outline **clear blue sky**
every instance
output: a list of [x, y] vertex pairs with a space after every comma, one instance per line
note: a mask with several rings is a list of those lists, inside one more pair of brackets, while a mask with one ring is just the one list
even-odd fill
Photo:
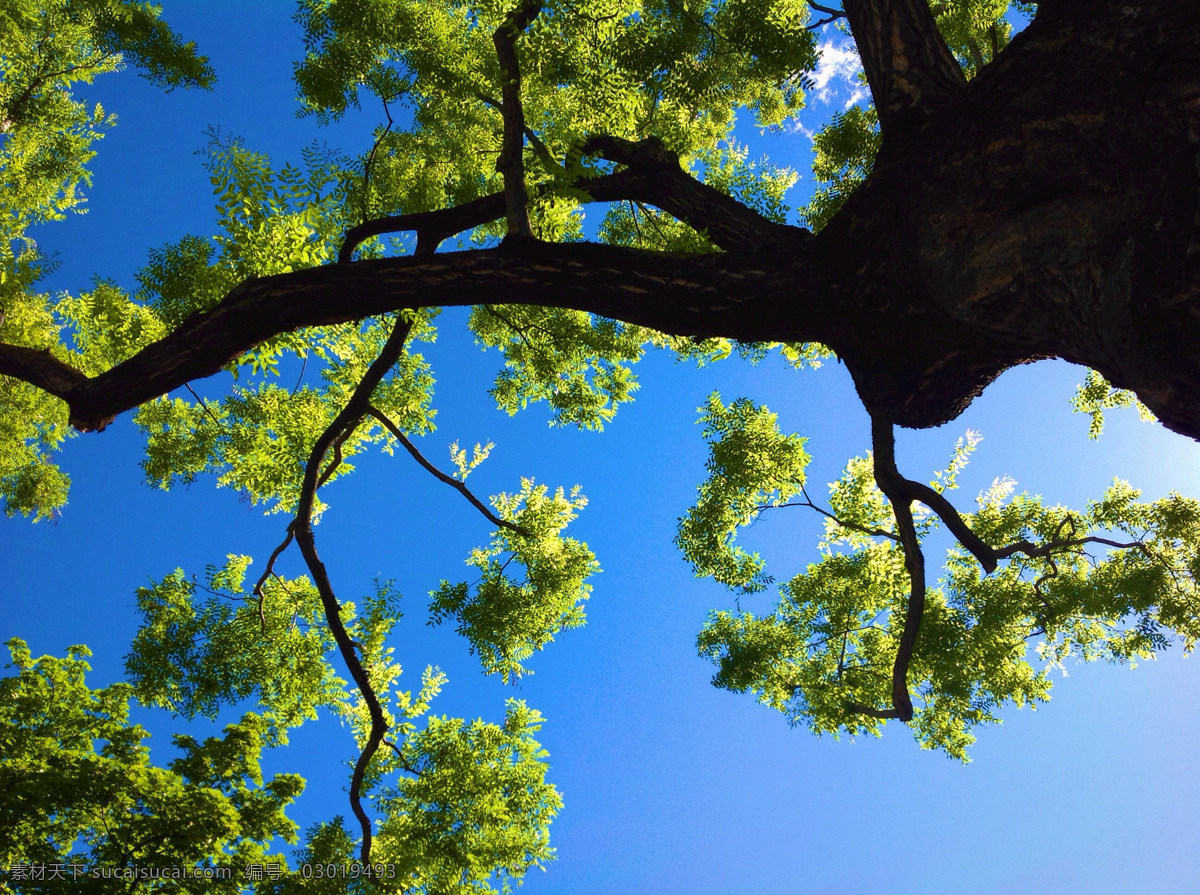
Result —
[[[1199, 821], [1200, 672], [1178, 649], [1137, 669], [1068, 665], [1050, 704], [1036, 712], [1009, 710], [1002, 726], [982, 729], [969, 767], [918, 748], [904, 726], [889, 724], [882, 740], [818, 740], [749, 698], [714, 690], [693, 642], [708, 610], [733, 604], [724, 590], [694, 579], [672, 545], [675, 522], [692, 501], [705, 457], [695, 410], [709, 392], [754, 398], [779, 413], [783, 427], [809, 436], [813, 495], [869, 443], [867, 420], [840, 365], [797, 375], [775, 360], [754, 368], [736, 361], [699, 371], [653, 355], [639, 367], [642, 390], [602, 435], [548, 429], [542, 407], [510, 420], [484, 393], [501, 361], [479, 351], [456, 311], [442, 315], [440, 341], [424, 351], [438, 373], [438, 430], [423, 442], [426, 455], [443, 460], [448, 442], [495, 441], [497, 449], [471, 481], [480, 493], [514, 489], [524, 474], [553, 485], [581, 484], [591, 502], [572, 532], [592, 546], [602, 564], [583, 629], [566, 633], [530, 664], [535, 673], [514, 691], [548, 718], [542, 734], [566, 806], [551, 830], [559, 861], [527, 878], [525, 892], [579, 895], [768, 895], [790, 893], [1188, 892], [1200, 890]], [[148, 249], [213, 227], [212, 193], [197, 156], [205, 126], [218, 125], [283, 163], [315, 137], [352, 153], [364, 151], [373, 121], [365, 112], [329, 131], [295, 115], [290, 65], [302, 46], [287, 3], [165, 3], [167, 20], [211, 57], [219, 79], [215, 92], [163, 95], [130, 73], [103, 78], [88, 94], [121, 120], [100, 146], [88, 214], [42, 230], [41, 245], [62, 255], [49, 289], [85, 290], [93, 273], [129, 286]], [[115, 681], [137, 624], [134, 589], [179, 567], [195, 573], [235, 551], [264, 560], [286, 525], [204, 482], [166, 494], [144, 486], [139, 468], [141, 440], [126, 415], [103, 433], [76, 438], [64, 453], [74, 483], [69, 506], [54, 525], [0, 519], [0, 639], [23, 636], [37, 655], [85, 642], [95, 651], [92, 687]], [[332, 507], [318, 530], [319, 546], [342, 596], [366, 594], [376, 576], [395, 579], [407, 609], [394, 641], [411, 686], [427, 662], [442, 666], [451, 681], [434, 707], [439, 713], [498, 720], [511, 689], [485, 677], [453, 632], [425, 626], [425, 595], [443, 578], [460, 578], [467, 551], [487, 538], [487, 525], [456, 495], [401, 456], [366, 458], [354, 475], [322, 492]], [[1079, 505], [1120, 475], [1151, 496], [1200, 493], [1200, 451], [1194, 443], [1115, 411], [1100, 442], [1087, 442], [1087, 420], [1067, 405], [1083, 370], [1046, 362], [1006, 373], [962, 418], [939, 430], [900, 433], [900, 466], [916, 479], [944, 466], [956, 438], [971, 427], [985, 436], [955, 498], [963, 505], [1001, 474], [1051, 501]], [[269, 770], [299, 770], [310, 783], [293, 816], [304, 826], [347, 811], [345, 762], [355, 754], [348, 730], [326, 719], [299, 730], [291, 748], [269, 758]], [[748, 537], [783, 581], [814, 559], [819, 522], [793, 509], [762, 518]], [[745, 127], [738, 134], [783, 163], [807, 166], [811, 144], [802, 130], [763, 136]], [[843, 70], [801, 121], [809, 132], [851, 96]], [[179, 723], [142, 711], [159, 763], [172, 757], [169, 734]], [[765, 610], [770, 595], [742, 605]], [[302, 571], [294, 554], [286, 573]]]

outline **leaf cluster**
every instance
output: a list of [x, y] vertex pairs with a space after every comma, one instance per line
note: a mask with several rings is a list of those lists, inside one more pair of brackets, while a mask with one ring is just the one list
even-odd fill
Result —
[[[1197, 576], [1200, 571], [1200, 502], [1174, 495], [1148, 503], [1138, 502], [1139, 493], [1120, 481], [1080, 512], [1049, 506], [1027, 493], [1013, 497], [1011, 480], [999, 480], [979, 498], [979, 511], [961, 518], [985, 543], [1001, 547], [1002, 565], [990, 575], [958, 544], [950, 549], [939, 586], [929, 588], [908, 681], [921, 703], [912, 722], [914, 736], [924, 745], [965, 761], [975, 726], [996, 722], [1004, 704], [1032, 705], [1049, 700], [1051, 673], [1069, 658], [1128, 663], [1153, 657], [1177, 639], [1190, 653], [1199, 634]], [[748, 693], [819, 734], [879, 734], [882, 721], [857, 709], [891, 703], [892, 671], [912, 586], [889, 503], [876, 485], [870, 456], [851, 460], [843, 476], [830, 485], [822, 559], [780, 587], [780, 600], [771, 614], [713, 612], [697, 640], [700, 652], [717, 666], [715, 686]], [[726, 542], [693, 539], [688, 543], [697, 572], [744, 590], [743, 579], [721, 579], [730, 555]], [[687, 520], [702, 514], [746, 525], [744, 492], [730, 489], [711, 509], [711, 478]], [[951, 464], [934, 478], [935, 491], [950, 490], [979, 437], [972, 432], [957, 445]], [[924, 509], [916, 514], [918, 535], [924, 540], [938, 528], [939, 517]], [[781, 443], [777, 430], [758, 435], [761, 444]], [[753, 427], [742, 422], [741, 438], [751, 437]]]
[[[19, 891], [57, 893], [78, 887], [91, 892], [128, 891], [129, 882], [122, 875], [147, 867], [227, 868], [232, 878], [212, 881], [209, 891], [237, 893], [243, 863], [272, 859], [267, 850], [275, 836], [294, 842], [296, 828], [283, 811], [302, 791], [305, 782], [295, 774], [280, 774], [265, 783], [258, 763], [268, 725], [253, 713], [226, 727], [223, 736], [201, 740], [177, 735], [174, 745], [182, 754], [163, 768], [151, 764], [143, 727], [128, 722], [131, 686], [119, 683], [93, 691], [85, 684], [87, 648], [73, 646], [64, 660], [46, 656], [34, 659], [22, 640], [8, 642], [15, 674], [0, 679], [0, 830], [0, 859], [12, 879], [17, 864], [76, 864], [82, 868], [105, 867], [113, 873], [109, 878], [65, 877], [21, 881]], [[153, 891], [184, 891], [180, 879], [145, 883]]]
[[[475, 584], [443, 582], [431, 595], [431, 624], [457, 621], [456, 630], [469, 641], [487, 674], [499, 673], [504, 683], [531, 672], [520, 663], [545, 647], [561, 630], [582, 626], [585, 620], [583, 604], [592, 590], [587, 581], [600, 567], [586, 544], [561, 535], [587, 502], [576, 487], [568, 495], [561, 487], [551, 495], [547, 487], [523, 478], [520, 493], [502, 493], [491, 500], [500, 517], [517, 528], [498, 528], [488, 547], [474, 549], [467, 561], [481, 573]], [[514, 561], [525, 570], [523, 579], [513, 578], [507, 570]]]
[[710, 576], [725, 586], [749, 593], [763, 590], [772, 580], [765, 572], [765, 565], [758, 553], [750, 553], [735, 543], [738, 529], [749, 524], [766, 508], [781, 505], [803, 490], [809, 455], [804, 449], [806, 439], [779, 433], [776, 414], [743, 398], [725, 406], [716, 392], [700, 408], [705, 440], [709, 445], [708, 478], [700, 485], [697, 503], [680, 519], [676, 543], [699, 576]]

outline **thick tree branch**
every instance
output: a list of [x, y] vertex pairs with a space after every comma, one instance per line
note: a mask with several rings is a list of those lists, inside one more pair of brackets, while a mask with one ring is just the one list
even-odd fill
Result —
[[928, 114], [961, 94], [966, 84], [962, 71], [938, 31], [927, 0], [845, 0], [844, 10], [852, 31], [874, 99], [885, 138], [898, 122], [919, 113]]
[[86, 384], [89, 377], [54, 357], [49, 350], [41, 350], [0, 343], [0, 374], [14, 377], [34, 385], [50, 394], [65, 400], [72, 390]]
[[581, 181], [578, 186], [598, 201], [617, 201], [628, 199], [654, 205], [696, 229], [707, 233], [714, 243], [727, 250], [751, 251], [775, 246], [794, 245], [812, 237], [808, 231], [772, 221], [734, 199], [697, 180], [682, 169], [678, 156], [655, 137], [635, 142], [603, 135], [594, 135], [584, 142], [581, 151], [624, 165], [625, 169], [607, 177]]
[[534, 239], [528, 212], [523, 157], [525, 124], [520, 94], [521, 78], [519, 62], [516, 50], [516, 40], [541, 12], [543, 5], [539, 0], [521, 0], [492, 35], [501, 71], [501, 110], [504, 126], [501, 152], [497, 160], [496, 169], [504, 178], [505, 213], [508, 225], [507, 239], [515, 241], [528, 241]]
[[[766, 338], [829, 342], [827, 325], [838, 318], [838, 309], [823, 299], [809, 255], [801, 246], [790, 256], [780, 250], [752, 255], [674, 256], [588, 243], [563, 245], [536, 243], [528, 246], [426, 256], [381, 259], [322, 267], [245, 281], [209, 312], [192, 316], [169, 335], [98, 377], [69, 376], [60, 362], [27, 363], [37, 352], [0, 345], [0, 358], [18, 358], [1, 371], [28, 378], [69, 403], [71, 423], [84, 432], [101, 429], [118, 414], [197, 379], [212, 375], [267, 338], [303, 327], [336, 324], [408, 308], [475, 305], [485, 298], [491, 304], [523, 304], [579, 309], [676, 334], [703, 337], [718, 335], [750, 341]], [[802, 301], [795, 291], [808, 280], [811, 288], [811, 310], [793, 318], [792, 312]], [[767, 297], [787, 294], [787, 310]], [[799, 328], [782, 327], [790, 317]]]
[[[1003, 369], [1055, 356], [1095, 369], [1117, 387], [1132, 389], [1167, 427], [1200, 438], [1200, 228], [1196, 158], [1200, 132], [1200, 19], [1191, 3], [1128, 4], [1125, 0], [1060, 0], [1053, 13], [1040, 16], [962, 91], [963, 100], [935, 108], [926, 128], [889, 129], [888, 157], [817, 236], [785, 239], [780, 249], [760, 239], [758, 256], [737, 250], [718, 256], [675, 258], [600, 246], [556, 246], [365, 262], [246, 282], [212, 310], [102, 376], [89, 379], [28, 349], [0, 345], [0, 372], [34, 383], [68, 402], [73, 424], [97, 430], [116, 414], [221, 368], [266, 338], [302, 327], [342, 322], [407, 307], [518, 303], [574, 308], [681, 335], [718, 335], [745, 340], [822, 342], [838, 352], [869, 411], [908, 427], [937, 426], [957, 416]], [[855, 0], [861, 21], [896, 22], [897, 52], [914, 78], [908, 20], [896, 17], [917, 0], [902, 0], [888, 12], [879, 1]], [[716, 236], [717, 228], [662, 203], [665, 209]], [[632, 167], [603, 178], [638, 182]], [[883, 42], [873, 68], [881, 72]]]
[[853, 702], [849, 702], [845, 704], [846, 709], [854, 713], [880, 719], [902, 719], [899, 709], [880, 709]]
[[[596, 202], [633, 201], [653, 205], [700, 231], [704, 231], [715, 244], [728, 251], [752, 251], [773, 246], [793, 245], [812, 237], [806, 230], [774, 222], [683, 171], [677, 155], [655, 137], [636, 142], [597, 134], [586, 141], [581, 151], [625, 166], [613, 174], [579, 178], [570, 183], [571, 188], [584, 193]], [[344, 262], [350, 261], [357, 246], [372, 236], [404, 231], [416, 231], [418, 254], [459, 233], [505, 216], [505, 193], [496, 193], [451, 208], [381, 218], [360, 224], [347, 232], [338, 260]], [[545, 188], [552, 193], [557, 185]]]

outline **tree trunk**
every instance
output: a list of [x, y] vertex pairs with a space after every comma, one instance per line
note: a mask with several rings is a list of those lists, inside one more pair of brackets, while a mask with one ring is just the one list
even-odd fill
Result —
[[[215, 308], [102, 376], [89, 379], [41, 353], [0, 345], [0, 372], [28, 380], [68, 401], [76, 427], [99, 429], [114, 415], [217, 369], [274, 333], [410, 307], [506, 302], [571, 307], [685, 335], [826, 343], [844, 360], [869, 411], [900, 425], [925, 428], [951, 420], [1007, 367], [1055, 356], [1094, 368], [1119, 387], [1131, 389], [1172, 430], [1200, 439], [1200, 1], [1043, 0], [1037, 19], [970, 83], [956, 86], [941, 64], [930, 78], [880, 76], [947, 52], [922, 19], [889, 24], [913, 5], [857, 0], [846, 5], [855, 33], [876, 35], [859, 43], [881, 114], [884, 141], [873, 174], [819, 235], [730, 214], [729, 202], [682, 183], [670, 155], [610, 140], [610, 150], [629, 154], [630, 172], [598, 181], [593, 197], [611, 199], [618, 187], [655, 194], [652, 201], [693, 223], [728, 237], [719, 256], [669, 256], [604, 246], [527, 243], [494, 250], [349, 263], [245, 282]], [[661, 176], [635, 176], [637, 163], [660, 165]]]
[[1066, 2], [1043, 6], [1038, 18], [953, 101], [915, 128], [885, 139], [875, 171], [815, 242], [838, 300], [854, 307], [852, 331], [831, 343], [847, 361], [866, 405], [909, 427], [937, 425], [957, 416], [989, 381], [1009, 366], [1054, 356], [1095, 368], [1116, 386], [1133, 389], [1170, 429], [1200, 438], [1200, 4], [1193, 0], [1154, 3]]

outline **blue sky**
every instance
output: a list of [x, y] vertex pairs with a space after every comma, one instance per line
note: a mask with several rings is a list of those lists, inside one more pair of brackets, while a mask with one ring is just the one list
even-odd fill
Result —
[[[541, 737], [567, 805], [551, 831], [560, 859], [525, 882], [527, 893], [751, 895], [838, 892], [1187, 892], [1200, 872], [1196, 741], [1200, 736], [1200, 673], [1177, 649], [1138, 668], [1068, 665], [1050, 704], [1036, 712], [1005, 710], [1003, 725], [981, 730], [969, 767], [923, 750], [894, 722], [880, 741], [817, 739], [746, 697], [714, 690], [693, 642], [708, 610], [733, 605], [721, 588], [695, 580], [672, 545], [675, 525], [702, 479], [705, 454], [695, 410], [710, 391], [752, 398], [779, 413], [782, 427], [809, 436], [813, 496], [868, 444], [868, 424], [843, 367], [796, 374], [774, 359], [754, 368], [736, 361], [699, 371], [653, 355], [640, 365], [641, 392], [602, 435], [548, 428], [542, 407], [509, 419], [485, 395], [500, 361], [472, 344], [462, 312], [447, 312], [436, 344], [422, 349], [438, 373], [438, 429], [421, 448], [442, 461], [449, 442], [495, 441], [492, 457], [471, 479], [478, 493], [513, 490], [523, 474], [553, 485], [581, 484], [591, 503], [572, 530], [594, 549], [605, 572], [596, 579], [585, 628], [568, 632], [530, 663], [535, 673], [514, 690], [484, 676], [452, 631], [425, 626], [425, 595], [443, 578], [461, 576], [467, 551], [487, 538], [487, 525], [457, 496], [402, 456], [366, 458], [353, 475], [321, 493], [332, 506], [318, 530], [319, 546], [341, 595], [366, 594], [374, 577], [395, 578], [407, 611], [393, 642], [411, 685], [429, 662], [447, 671], [449, 684], [434, 706], [439, 713], [499, 720], [507, 695], [523, 697], [548, 718]], [[196, 151], [209, 124], [284, 162], [315, 137], [351, 153], [365, 150], [373, 119], [361, 113], [329, 130], [295, 116], [290, 72], [301, 43], [287, 3], [166, 3], [166, 18], [211, 57], [219, 79], [215, 92], [163, 95], [130, 73], [105, 78], [87, 95], [118, 115], [121, 124], [100, 144], [88, 213], [44, 229], [38, 238], [63, 261], [46, 289], [85, 290], [94, 274], [128, 285], [150, 248], [213, 228], [213, 199]], [[133, 590], [179, 567], [196, 572], [236, 551], [264, 560], [283, 534], [284, 517], [267, 517], [206, 481], [165, 494], [141, 483], [141, 440], [126, 416], [104, 432], [72, 440], [63, 459], [74, 480], [70, 504], [53, 525], [0, 519], [0, 640], [20, 635], [38, 655], [82, 642], [94, 649], [93, 687], [116, 680], [137, 623]], [[1082, 369], [1046, 362], [1008, 372], [958, 420], [938, 430], [899, 434], [900, 467], [918, 479], [945, 465], [956, 439], [970, 427], [985, 436], [955, 495], [961, 506], [1002, 474], [1053, 502], [1080, 505], [1120, 475], [1152, 498], [1171, 490], [1200, 495], [1198, 446], [1124, 411], [1111, 413], [1102, 439], [1088, 443], [1086, 421], [1067, 406]], [[299, 770], [310, 783], [293, 816], [304, 826], [348, 810], [344, 789], [353, 748], [348, 731], [325, 719], [297, 731], [291, 748], [269, 758], [269, 770]], [[737, 135], [781, 164], [808, 165], [811, 130], [851, 99], [853, 70], [842, 60], [795, 129], [767, 136], [742, 126]], [[795, 509], [764, 516], [747, 538], [782, 580], [814, 560], [819, 521]], [[170, 759], [169, 733], [182, 727], [161, 715], [142, 711], [158, 762]], [[294, 554], [284, 572], [301, 573]]]

